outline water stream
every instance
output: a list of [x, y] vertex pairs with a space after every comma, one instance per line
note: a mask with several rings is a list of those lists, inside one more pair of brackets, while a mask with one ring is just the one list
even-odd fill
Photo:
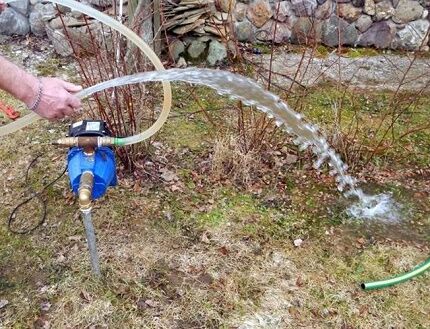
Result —
[[336, 181], [337, 189], [347, 197], [358, 199], [358, 203], [354, 204], [348, 211], [351, 216], [363, 218], [383, 217], [390, 220], [396, 218], [396, 204], [388, 194], [366, 195], [357, 185], [356, 179], [347, 173], [347, 166], [336, 152], [328, 143], [326, 139], [317, 126], [307, 122], [303, 119], [302, 115], [294, 111], [276, 95], [263, 89], [258, 83], [246, 77], [221, 70], [189, 68], [185, 69], [173, 69], [162, 71], [151, 71], [113, 79], [86, 89], [87, 96], [97, 91], [116, 86], [128, 84], [155, 81], [179, 81], [207, 86], [216, 90], [218, 94], [228, 96], [232, 99], [241, 100], [244, 104], [255, 107], [266, 114], [269, 118], [274, 119], [276, 125], [285, 132], [295, 137], [294, 142], [301, 151], [310, 148], [315, 155], [313, 167], [318, 170], [326, 163], [329, 167], [329, 173]]

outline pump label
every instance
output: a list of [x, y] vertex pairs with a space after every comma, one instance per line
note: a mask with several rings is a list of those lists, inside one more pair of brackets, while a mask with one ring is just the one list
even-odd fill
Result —
[[100, 129], [100, 122], [87, 122], [86, 125], [86, 131], [99, 131]]
[[76, 122], [72, 124], [72, 128], [75, 128], [82, 125], [83, 123], [83, 121], [80, 121]]

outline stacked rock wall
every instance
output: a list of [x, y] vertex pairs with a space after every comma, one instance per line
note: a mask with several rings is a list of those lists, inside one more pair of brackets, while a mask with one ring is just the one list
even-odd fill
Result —
[[333, 48], [340, 44], [348, 46], [371, 46], [382, 49], [428, 50], [428, 32], [430, 24], [428, 17], [430, 5], [430, 0], [289, 0], [278, 2], [263, 0], [256, 0], [249, 2], [245, 0], [240, 0], [246, 3], [239, 2], [235, 4], [234, 15], [234, 23], [238, 41], [266, 41], [302, 43], [318, 42]]
[[[381, 49], [429, 50], [429, 20], [430, 0], [246, 0], [171, 0], [163, 2], [165, 21], [163, 25], [169, 36], [170, 52], [177, 61], [181, 56], [190, 59], [199, 59], [207, 55], [209, 64], [214, 64], [227, 56], [227, 48], [234, 50], [234, 41], [254, 43], [265, 42], [306, 44], [310, 45], [318, 43], [334, 48], [339, 45], [373, 47]], [[90, 30], [100, 30], [98, 22], [92, 22], [90, 27], [81, 15], [60, 6], [60, 10], [65, 14], [63, 20], [59, 19], [57, 9], [50, 3], [43, 4], [38, 0], [18, 0], [0, 14], [0, 34], [23, 35], [30, 33], [40, 36], [47, 35], [53, 43], [57, 52], [63, 55], [70, 55], [72, 51], [64, 35], [63, 21], [70, 31], [69, 36], [78, 40], [84, 45]], [[87, 4], [104, 10], [113, 3], [109, 0], [81, 0]]]

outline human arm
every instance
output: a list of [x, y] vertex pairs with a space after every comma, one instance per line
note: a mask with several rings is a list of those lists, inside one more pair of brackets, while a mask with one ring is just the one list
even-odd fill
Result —
[[27, 72], [0, 56], [0, 89], [4, 90], [23, 102], [30, 108], [35, 104], [40, 94], [40, 104], [33, 110], [38, 114], [43, 117], [51, 120], [60, 119], [66, 116], [72, 116], [81, 106], [81, 102], [73, 93], [80, 91], [81, 87], [56, 78], [43, 78], [39, 79], [33, 75]]

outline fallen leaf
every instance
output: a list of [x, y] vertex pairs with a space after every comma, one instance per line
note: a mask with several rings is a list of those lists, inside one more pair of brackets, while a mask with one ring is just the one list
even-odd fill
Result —
[[167, 182], [178, 181], [179, 179], [177, 175], [173, 172], [166, 168], [161, 168], [163, 169], [160, 169], [161, 174], [160, 176], [163, 180]]
[[81, 290], [80, 297], [87, 302], [90, 302], [92, 298], [91, 297], [89, 293], [83, 290], [82, 292]]

